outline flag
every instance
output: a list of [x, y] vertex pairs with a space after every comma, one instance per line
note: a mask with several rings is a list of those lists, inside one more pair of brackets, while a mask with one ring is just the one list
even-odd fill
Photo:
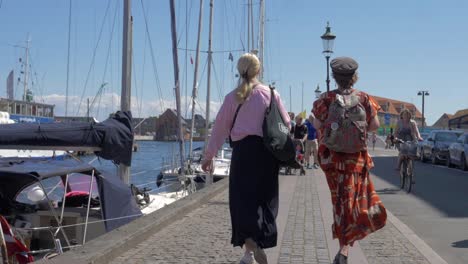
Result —
[[193, 66], [194, 61], [193, 63], [193, 59], [191, 55], [190, 57], [190, 61]]
[[306, 119], [306, 114], [307, 116], [306, 111], [305, 109], [303, 112], [302, 110], [301, 114], [300, 112], [298, 116], [302, 118], [302, 119]]

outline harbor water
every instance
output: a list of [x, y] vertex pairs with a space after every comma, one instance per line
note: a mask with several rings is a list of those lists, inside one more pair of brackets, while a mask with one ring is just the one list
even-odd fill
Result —
[[[180, 160], [178, 155], [179, 151], [179, 146], [177, 142], [144, 141], [137, 141], [138, 148], [137, 152], [133, 152], [131, 170], [131, 178], [130, 182], [140, 188], [145, 187], [151, 189], [151, 193], [155, 193], [169, 191], [175, 191], [180, 185], [173, 181], [164, 181], [162, 185], [158, 187], [156, 184], [156, 178], [165, 165], [180, 164]], [[85, 158], [84, 160], [89, 162], [99, 170], [103, 170], [116, 173], [117, 169], [116, 165], [110, 161], [99, 159], [95, 159], [94, 156]], [[193, 142], [193, 148], [195, 148], [203, 146], [204, 142]], [[185, 146], [185, 149], [188, 154], [189, 143], [187, 142]]]

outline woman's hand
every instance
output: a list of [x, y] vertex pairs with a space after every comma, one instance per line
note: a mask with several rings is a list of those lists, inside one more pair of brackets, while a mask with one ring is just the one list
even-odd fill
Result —
[[211, 159], [209, 160], [203, 160], [202, 163], [202, 170], [206, 172], [213, 172], [214, 170], [213, 160]]

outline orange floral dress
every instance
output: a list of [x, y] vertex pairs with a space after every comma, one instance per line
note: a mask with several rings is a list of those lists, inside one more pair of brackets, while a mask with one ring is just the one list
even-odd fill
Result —
[[[369, 234], [383, 227], [386, 222], [386, 210], [376, 192], [373, 184], [369, 176], [369, 171], [374, 165], [372, 159], [367, 151], [362, 151], [355, 153], [340, 153], [330, 150], [322, 143], [323, 133], [322, 128], [319, 131], [319, 148], [318, 152], [320, 165], [326, 176], [331, 194], [333, 208], [334, 222], [332, 226], [333, 238], [338, 238], [341, 245], [353, 245], [354, 241], [362, 239]], [[312, 111], [316, 118], [323, 123], [328, 117], [328, 109], [330, 105], [335, 99], [337, 94], [336, 90], [324, 94], [315, 102]], [[376, 116], [380, 106], [367, 94], [359, 91], [358, 94], [365, 109], [368, 123]]]

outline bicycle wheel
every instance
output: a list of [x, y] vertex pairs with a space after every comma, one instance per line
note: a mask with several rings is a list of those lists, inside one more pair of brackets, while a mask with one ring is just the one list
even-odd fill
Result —
[[407, 170], [405, 181], [405, 189], [407, 193], [410, 193], [412, 188], [413, 172], [413, 167], [412, 160], [408, 159], [407, 160]]
[[401, 164], [400, 171], [400, 188], [403, 189], [404, 189], [405, 185], [405, 181], [407, 177], [406, 178], [407, 170], [407, 163], [406, 159], [403, 159]]

